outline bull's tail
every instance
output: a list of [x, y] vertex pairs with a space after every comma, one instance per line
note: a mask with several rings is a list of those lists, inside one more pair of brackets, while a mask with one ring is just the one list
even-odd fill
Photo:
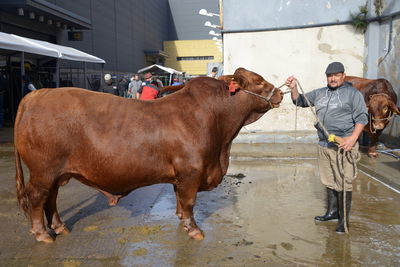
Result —
[[29, 199], [26, 190], [24, 182], [24, 178], [21, 161], [19, 153], [15, 147], [15, 159], [16, 173], [15, 177], [16, 181], [16, 192], [19, 205], [23, 210], [26, 217], [30, 218], [31, 211], [31, 207]]

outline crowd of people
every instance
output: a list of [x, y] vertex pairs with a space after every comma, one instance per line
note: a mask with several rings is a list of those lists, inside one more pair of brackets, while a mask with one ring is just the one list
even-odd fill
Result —
[[[104, 84], [101, 86], [100, 91], [118, 96], [134, 99], [149, 100], [158, 98], [168, 94], [168, 91], [164, 92], [162, 90], [164, 86], [161, 80], [155, 77], [149, 71], [143, 75], [143, 82], [140, 78], [140, 75], [136, 73], [132, 74], [130, 81], [123, 77], [118, 81], [113, 78], [111, 74], [106, 74], [104, 77]], [[184, 84], [185, 80], [176, 76], [171, 80], [173, 81], [172, 86]]]
[[[124, 77], [117, 81], [111, 74], [106, 74], [104, 77], [104, 84], [100, 87], [100, 91], [118, 96], [134, 99], [149, 100], [158, 98], [166, 95], [172, 92], [162, 90], [164, 86], [161, 80], [154, 77], [149, 71], [143, 75], [143, 82], [138, 73], [133, 73], [130, 80]], [[175, 86], [182, 85], [186, 83], [186, 79], [174, 75], [171, 86]], [[217, 79], [218, 67], [213, 67], [210, 74], [206, 76]]]

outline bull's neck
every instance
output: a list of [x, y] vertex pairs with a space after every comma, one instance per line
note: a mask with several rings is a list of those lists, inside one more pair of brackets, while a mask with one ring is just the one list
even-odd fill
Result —
[[258, 111], [255, 109], [256, 101], [255, 97], [244, 93], [245, 92], [238, 92], [234, 95], [223, 99], [222, 108], [218, 113], [218, 127], [219, 131], [223, 136], [223, 140], [229, 143], [235, 138], [248, 119]]

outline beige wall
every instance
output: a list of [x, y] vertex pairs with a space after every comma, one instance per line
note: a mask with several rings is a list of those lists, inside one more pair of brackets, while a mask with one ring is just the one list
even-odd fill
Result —
[[[186, 72], [193, 75], [207, 75], [207, 63], [212, 62], [222, 62], [222, 52], [218, 49], [214, 40], [178, 40], [176, 41], [164, 41], [164, 50], [168, 55], [166, 62], [166, 66], [173, 68], [180, 71]], [[212, 60], [188, 60], [178, 61], [176, 57], [197, 57], [199, 56], [212, 56], [215, 58]]]
[[[363, 34], [356, 33], [352, 26], [344, 25], [291, 30], [243, 33], [224, 33], [224, 66], [225, 74], [231, 74], [239, 67], [244, 67], [261, 75], [276, 86], [280, 86], [288, 76], [293, 74], [300, 82], [306, 92], [327, 85], [324, 72], [328, 64], [333, 61], [341, 61], [345, 66], [347, 75], [363, 76], [363, 68], [364, 40]], [[295, 116], [296, 110], [290, 99], [290, 94], [286, 94], [281, 107], [269, 112], [256, 122], [245, 127], [243, 131], [258, 131], [262, 132], [281, 131], [295, 131]], [[314, 118], [310, 110], [298, 108], [297, 130], [313, 130]]]

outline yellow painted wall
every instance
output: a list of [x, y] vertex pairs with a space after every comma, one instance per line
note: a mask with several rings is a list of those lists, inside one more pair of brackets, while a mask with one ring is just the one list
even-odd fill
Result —
[[[164, 41], [164, 50], [168, 55], [165, 65], [180, 71], [186, 72], [193, 75], [207, 75], [207, 63], [212, 62], [222, 62], [222, 52], [218, 49], [214, 40], [177, 40], [175, 41]], [[176, 57], [194, 57], [197, 56], [214, 56], [214, 60], [186, 60], [178, 61]]]

